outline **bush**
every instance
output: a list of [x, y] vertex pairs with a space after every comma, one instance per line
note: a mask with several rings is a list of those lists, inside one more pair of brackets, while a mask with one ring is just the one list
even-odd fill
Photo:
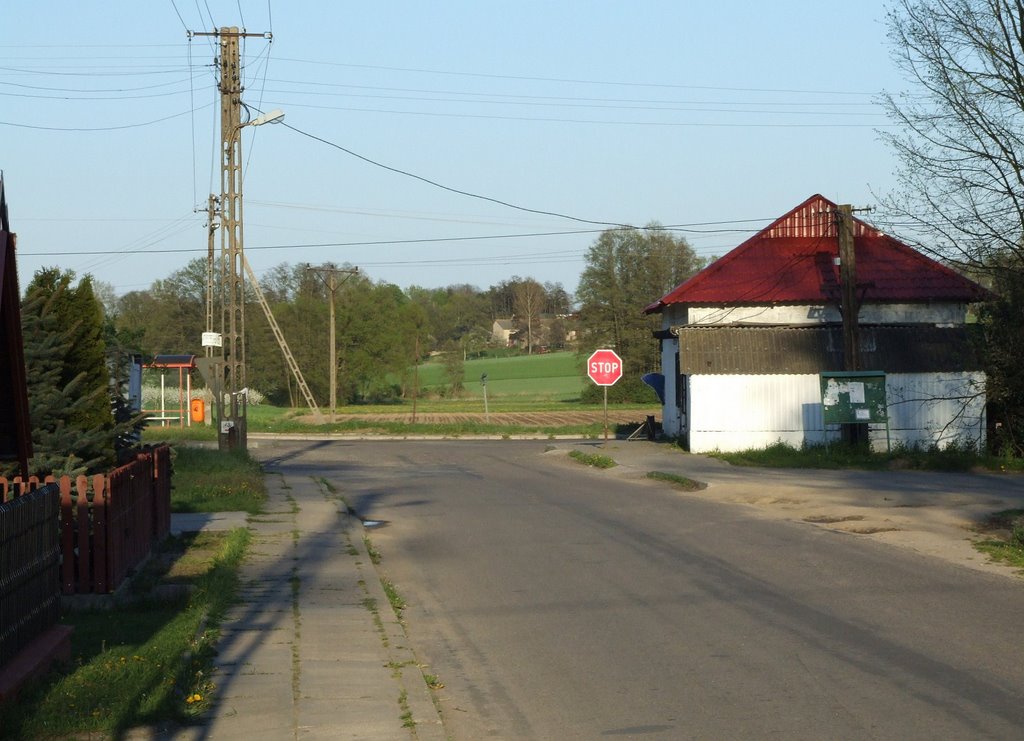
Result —
[[[142, 401], [144, 409], [152, 410], [159, 409], [161, 402], [161, 390], [159, 386], [146, 385], [142, 386]], [[204, 387], [194, 388], [192, 390], [192, 398], [202, 398], [209, 407], [214, 403], [213, 395], [209, 388]], [[179, 390], [177, 386], [167, 386], [164, 390], [164, 400], [169, 408], [178, 403]], [[264, 395], [259, 391], [250, 387], [247, 391], [247, 406], [257, 406], [266, 402]], [[225, 403], [229, 404], [229, 397], [225, 393]], [[186, 408], [189, 400], [185, 399]]]
[[[608, 403], [650, 404], [660, 404], [658, 397], [652, 388], [636, 377], [625, 377], [618, 381], [615, 385], [608, 387]], [[595, 384], [589, 383], [584, 388], [580, 395], [581, 402], [591, 404], [603, 403], [604, 395], [603, 388]]]

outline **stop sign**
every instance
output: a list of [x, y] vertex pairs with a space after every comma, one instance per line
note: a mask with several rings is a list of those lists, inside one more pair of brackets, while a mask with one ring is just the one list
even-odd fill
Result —
[[612, 349], [598, 349], [590, 356], [587, 363], [587, 374], [594, 383], [600, 386], [611, 386], [622, 378], [623, 370], [621, 358]]

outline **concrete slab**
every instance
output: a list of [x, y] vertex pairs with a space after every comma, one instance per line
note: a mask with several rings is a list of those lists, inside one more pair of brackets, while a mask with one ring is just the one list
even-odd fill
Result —
[[239, 527], [247, 527], [249, 514], [245, 512], [220, 512], [218, 513], [176, 513], [171, 515], [171, 523], [170, 532], [176, 536], [184, 533], [209, 532], [214, 531], [227, 531]]

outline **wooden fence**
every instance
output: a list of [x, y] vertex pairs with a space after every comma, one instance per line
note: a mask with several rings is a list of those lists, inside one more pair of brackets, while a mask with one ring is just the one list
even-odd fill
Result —
[[0, 501], [16, 500], [46, 484], [55, 484], [59, 491], [59, 517], [55, 523], [60, 539], [60, 587], [63, 594], [107, 594], [116, 590], [131, 571], [147, 557], [153, 547], [169, 533], [171, 476], [169, 446], [160, 446], [137, 454], [135, 459], [105, 475], [79, 476], [73, 481], [66, 475], [55, 481], [51, 476], [41, 481], [34, 477], [25, 482], [0, 478]]
[[17, 655], [20, 649], [55, 624], [60, 614], [59, 572], [61, 555], [56, 524], [59, 516], [59, 487], [49, 483], [13, 500], [0, 503], [0, 668]]

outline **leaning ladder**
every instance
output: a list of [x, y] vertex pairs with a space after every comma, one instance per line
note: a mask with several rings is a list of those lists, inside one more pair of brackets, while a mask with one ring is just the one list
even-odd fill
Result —
[[260, 304], [287, 363], [296, 379], [297, 384], [309, 407], [318, 418], [322, 416], [313, 396], [291, 351], [278, 324], [275, 319], [258, 283], [256, 276], [248, 262], [243, 255], [243, 262], [249, 281]]

